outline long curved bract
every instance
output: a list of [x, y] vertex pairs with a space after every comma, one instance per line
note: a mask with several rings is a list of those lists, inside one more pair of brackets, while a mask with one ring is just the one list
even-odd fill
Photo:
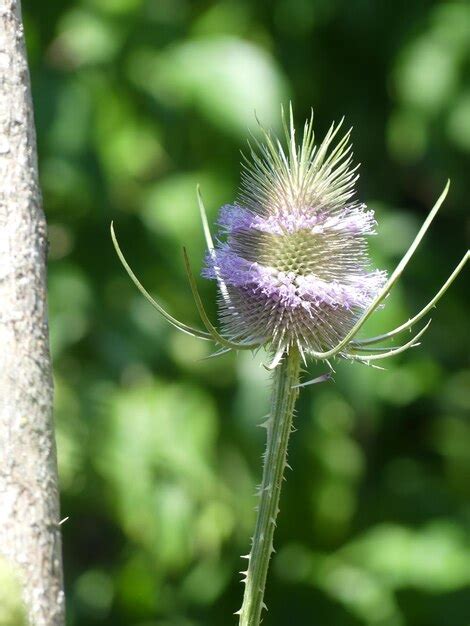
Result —
[[172, 325], [179, 330], [194, 337], [206, 340], [211, 340], [212, 338], [210, 334], [191, 327], [178, 320], [169, 314], [149, 293], [140, 282], [127, 262], [120, 248], [115, 234], [113, 222], [112, 221], [110, 227], [113, 244], [117, 254], [128, 275], [141, 293], [154, 308]]
[[[198, 184], [196, 190], [202, 226], [207, 248], [210, 255], [214, 260], [215, 254], [215, 248], [210, 230], [206, 212], [199, 185]], [[230, 304], [230, 298], [227, 287], [220, 274], [215, 264], [214, 265], [214, 269], [221, 294], [224, 300], [228, 304]]]
[[427, 314], [437, 303], [445, 293], [461, 271], [470, 257], [470, 253], [468, 250], [459, 263], [439, 290], [426, 306], [421, 309], [417, 314], [404, 323], [390, 331], [373, 337], [355, 340], [351, 342], [355, 349], [387, 340], [404, 331], [410, 328]]
[[419, 345], [417, 342], [426, 331], [431, 323], [431, 319], [427, 323], [411, 340], [404, 344], [395, 348], [389, 350], [383, 353], [376, 353], [364, 355], [360, 355], [348, 352], [344, 355], [346, 358], [358, 361], [368, 362], [378, 360], [389, 358], [405, 351], [412, 347]]

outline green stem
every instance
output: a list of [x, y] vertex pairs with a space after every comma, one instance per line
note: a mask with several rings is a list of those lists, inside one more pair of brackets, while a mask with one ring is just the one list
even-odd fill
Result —
[[275, 370], [273, 383], [271, 413], [266, 423], [267, 433], [267, 443], [265, 455], [262, 482], [260, 488], [260, 499], [251, 552], [248, 557], [248, 568], [246, 572], [244, 600], [239, 613], [239, 626], [259, 626], [262, 611], [265, 606], [263, 600], [269, 562], [273, 549], [273, 537], [279, 506], [279, 502], [284, 472], [287, 462], [287, 452], [289, 437], [291, 432], [295, 404], [299, 390], [293, 387], [298, 384], [300, 369], [300, 356], [297, 350], [291, 349]]

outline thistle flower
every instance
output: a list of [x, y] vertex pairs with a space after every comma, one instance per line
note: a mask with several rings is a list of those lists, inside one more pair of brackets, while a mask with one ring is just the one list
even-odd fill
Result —
[[244, 578], [245, 590], [242, 607], [238, 613], [240, 626], [259, 626], [264, 603], [263, 599], [284, 470], [287, 463], [287, 449], [299, 387], [328, 379], [328, 374], [300, 384], [300, 364], [309, 356], [321, 361], [341, 357], [370, 364], [376, 360], [388, 358], [417, 345], [430, 322], [408, 341], [395, 347], [380, 345], [414, 326], [434, 307], [464, 267], [470, 255], [468, 251], [433, 298], [414, 316], [399, 326], [383, 334], [359, 340], [356, 335], [371, 315], [383, 302], [407, 265], [447, 195], [448, 183], [404, 256], [388, 278], [384, 272], [371, 267], [367, 249], [367, 237], [375, 232], [374, 213], [353, 198], [357, 175], [351, 159], [350, 132], [336, 140], [342, 124], [333, 125], [319, 146], [315, 142], [311, 117], [305, 125], [301, 142], [297, 144], [291, 109], [288, 124], [284, 121], [286, 147], [268, 131], [263, 130], [263, 140], [250, 149], [250, 158], [245, 158], [241, 192], [237, 203], [222, 207], [218, 222], [220, 238], [214, 246], [199, 188], [198, 200], [208, 252], [203, 275], [218, 282], [221, 325], [225, 334], [219, 333], [206, 314], [185, 249], [184, 261], [192, 293], [206, 331], [193, 328], [171, 316], [143, 287], [124, 258], [111, 225], [111, 235], [118, 255], [130, 277], [149, 302], [176, 328], [195, 337], [214, 341], [222, 348], [217, 354], [230, 350], [254, 350], [264, 346], [274, 355], [269, 368], [274, 369], [271, 410], [266, 422], [267, 440], [256, 525]]

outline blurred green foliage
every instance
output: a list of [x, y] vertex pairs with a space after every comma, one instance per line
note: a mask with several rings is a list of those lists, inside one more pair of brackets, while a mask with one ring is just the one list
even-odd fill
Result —
[[[249, 132], [257, 133], [254, 110], [266, 125], [279, 127], [279, 104], [292, 99], [299, 124], [314, 108], [319, 135], [344, 114], [353, 127], [356, 158], [362, 162], [359, 196], [377, 212], [380, 233], [371, 243], [378, 266], [390, 269], [396, 263], [449, 176], [452, 190], [438, 219], [396, 291], [368, 328], [378, 332], [404, 320], [433, 294], [466, 249], [470, 139], [470, 6], [467, 2], [342, 0], [23, 0], [37, 121], [41, 178], [50, 231], [50, 316], [56, 379], [56, 419], [62, 491], [63, 528], [69, 625], [74, 626], [204, 626], [236, 623], [231, 616], [241, 603], [240, 556], [248, 551], [264, 435], [256, 426], [267, 409], [268, 377], [257, 359], [245, 354], [204, 361], [211, 348], [168, 327], [134, 289], [120, 266], [110, 243], [109, 224], [113, 218], [124, 251], [143, 282], [177, 317], [198, 323], [182, 266], [181, 245], [188, 245], [194, 264], [201, 263], [204, 249], [195, 196], [195, 184], [200, 183], [212, 220], [219, 206], [235, 198], [240, 155]], [[386, 372], [350, 364], [339, 365], [335, 383], [303, 391], [289, 460], [294, 469], [285, 486], [267, 597], [269, 625], [400, 626], [468, 626], [470, 622], [470, 450], [468, 336], [464, 306], [469, 277], [462, 276], [444, 298], [421, 347], [387, 363]], [[215, 286], [201, 280], [201, 287], [215, 317]]]

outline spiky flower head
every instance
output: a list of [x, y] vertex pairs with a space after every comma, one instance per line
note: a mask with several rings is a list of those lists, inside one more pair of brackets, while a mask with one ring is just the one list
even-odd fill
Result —
[[285, 145], [268, 131], [263, 130], [263, 139], [250, 149], [250, 157], [244, 159], [241, 190], [237, 203], [221, 207], [218, 223], [220, 233], [217, 247], [208, 254], [203, 276], [219, 281], [221, 323], [231, 340], [238, 342], [261, 342], [280, 355], [295, 345], [302, 353], [329, 350], [344, 338], [377, 295], [386, 280], [386, 273], [372, 268], [367, 249], [367, 237], [375, 233], [375, 216], [365, 205], [354, 200], [357, 167], [352, 167], [350, 131], [337, 140], [342, 124], [332, 125], [321, 143], [316, 145], [311, 117], [305, 124], [301, 141], [296, 141], [291, 109], [288, 125], [284, 119]]

